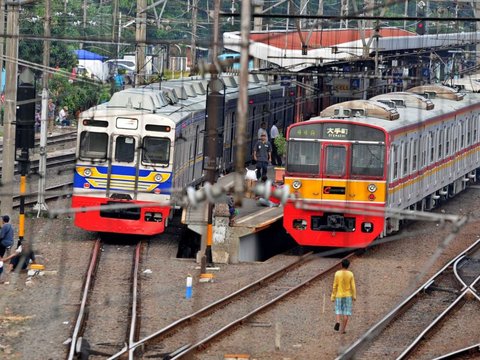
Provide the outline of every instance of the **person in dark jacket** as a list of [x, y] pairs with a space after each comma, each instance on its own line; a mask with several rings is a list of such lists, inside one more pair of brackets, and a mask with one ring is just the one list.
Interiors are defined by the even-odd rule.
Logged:
[[9, 223], [10, 219], [11, 218], [7, 215], [3, 215], [2, 218], [2, 226], [0, 230], [0, 257], [4, 257], [6, 250], [12, 246], [14, 242], [14, 231], [13, 226]]

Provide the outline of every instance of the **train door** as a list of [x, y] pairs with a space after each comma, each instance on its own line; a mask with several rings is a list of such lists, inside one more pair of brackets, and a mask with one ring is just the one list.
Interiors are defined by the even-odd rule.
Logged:
[[348, 160], [347, 158], [348, 146], [329, 143], [322, 143], [323, 153], [323, 176], [327, 178], [346, 178], [347, 174], [347, 164]]
[[107, 187], [112, 193], [117, 192], [125, 192], [125, 190], [133, 191], [133, 199], [137, 199], [138, 189], [139, 163], [140, 139], [138, 136], [119, 134], [112, 134], [112, 142], [113, 146], [112, 151], [112, 159], [107, 178]]
[[322, 193], [321, 198], [326, 199], [332, 199], [332, 195], [345, 195], [347, 190], [347, 185], [345, 181], [338, 181], [342, 179], [347, 179], [349, 145], [341, 145], [334, 143], [322, 143], [322, 168], [320, 169], [323, 180], [321, 185]]

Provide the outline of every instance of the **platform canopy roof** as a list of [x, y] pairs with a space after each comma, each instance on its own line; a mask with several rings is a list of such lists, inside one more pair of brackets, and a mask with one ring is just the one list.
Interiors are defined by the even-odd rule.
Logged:
[[[299, 71], [305, 68], [331, 62], [355, 60], [368, 57], [378, 49], [378, 53], [393, 51], [411, 51], [422, 48], [444, 48], [448, 46], [459, 46], [477, 43], [480, 38], [480, 32], [468, 32], [444, 34], [431, 34], [420, 36], [415, 33], [398, 28], [381, 28], [377, 36], [373, 29], [352, 29], [315, 29], [311, 31], [273, 31], [251, 32], [250, 37], [250, 56], [269, 62], [293, 71]], [[224, 47], [229, 50], [240, 52], [241, 48], [241, 32], [228, 32], [223, 35]], [[378, 42], [374, 40], [378, 38]]]

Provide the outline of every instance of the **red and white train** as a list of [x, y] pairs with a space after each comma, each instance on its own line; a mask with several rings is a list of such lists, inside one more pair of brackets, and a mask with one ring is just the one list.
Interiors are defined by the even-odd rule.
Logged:
[[403, 219], [395, 214], [396, 210], [432, 210], [441, 200], [455, 196], [469, 185], [477, 181], [480, 162], [480, 93], [461, 93], [449, 87], [440, 85], [426, 85], [412, 88], [405, 92], [398, 92], [379, 95], [367, 100], [350, 101], [330, 106], [309, 121], [293, 124], [288, 129], [287, 136], [288, 146], [286, 163], [285, 182], [293, 193], [285, 205], [283, 223], [286, 230], [299, 244], [309, 246], [350, 247], [354, 248], [365, 247], [375, 240], [399, 230]]

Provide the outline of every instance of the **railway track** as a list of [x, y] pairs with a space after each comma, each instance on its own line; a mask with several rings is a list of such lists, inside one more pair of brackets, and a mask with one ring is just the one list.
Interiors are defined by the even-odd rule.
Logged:
[[[197, 352], [221, 336], [226, 334], [252, 317], [289, 296], [297, 293], [312, 282], [323, 279], [339, 267], [342, 259], [324, 270], [319, 270], [317, 262], [312, 261], [315, 257], [310, 253], [300, 257], [292, 263], [276, 271], [201, 309], [170, 324], [156, 332], [140, 340], [109, 358], [114, 359], [124, 358], [125, 354], [129, 353], [129, 359], [148, 358], [178, 359]], [[229, 316], [218, 316], [220, 312]], [[347, 256], [352, 257], [353, 253]]]
[[[114, 244], [107, 244], [98, 240], [94, 244], [92, 251], [91, 259], [85, 279], [82, 298], [74, 328], [72, 333], [68, 359], [80, 358], [85, 359], [105, 358], [122, 348], [128, 349], [138, 338], [139, 301], [138, 297], [139, 287], [139, 269], [141, 257], [142, 243], [138, 242], [134, 248], [133, 254], [130, 246], [118, 246]], [[114, 273], [109, 270], [118, 268], [117, 262], [121, 262], [123, 271]]]
[[[340, 355], [338, 359], [367, 359], [378, 358], [381, 353], [383, 358], [404, 359], [410, 358], [421, 359], [430, 359], [438, 355], [431, 355], [446, 347], [445, 342], [452, 331], [462, 331], [465, 341], [472, 342], [461, 349], [456, 349], [453, 353], [465, 353], [476, 351], [477, 357], [480, 352], [478, 317], [464, 320], [457, 315], [465, 310], [467, 314], [479, 314], [478, 309], [480, 305], [480, 239], [453, 259], [431, 278], [417, 289]], [[462, 326], [455, 325], [447, 326], [449, 321]], [[471, 321], [473, 329], [468, 328]]]
[[[71, 188], [74, 182], [66, 182], [58, 185], [47, 187], [45, 190], [45, 195], [44, 197], [46, 201], [51, 200], [55, 200], [61, 197], [69, 196], [71, 195]], [[25, 195], [25, 206], [33, 205], [37, 203], [38, 192], [37, 191], [31, 192]], [[16, 208], [20, 206], [20, 195], [13, 196], [13, 207]], [[69, 188], [70, 190], [65, 190]]]
[[[72, 132], [67, 132], [53, 135], [49, 135], [47, 142], [47, 146], [50, 147], [63, 146], [68, 144], [72, 142], [76, 142], [76, 138], [77, 134], [76, 131], [70, 131]], [[40, 145], [40, 139], [36, 138], [34, 144], [35, 148], [33, 149], [38, 149]], [[0, 153], [4, 152], [3, 151], [3, 144], [0, 144]]]

